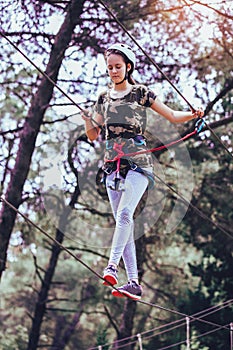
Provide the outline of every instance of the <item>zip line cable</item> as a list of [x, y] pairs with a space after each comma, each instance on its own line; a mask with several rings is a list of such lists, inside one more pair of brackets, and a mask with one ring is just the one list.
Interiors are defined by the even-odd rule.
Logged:
[[[142, 340], [148, 340], [156, 337], [157, 336], [162, 335], [166, 333], [174, 330], [178, 328], [183, 327], [186, 323], [187, 322], [183, 322], [182, 324], [165, 330], [158, 333], [147, 336], [144, 336], [148, 333], [154, 331], [152, 330], [141, 332], [140, 335]], [[119, 348], [124, 347], [122, 346], [133, 344], [137, 342], [137, 340], [132, 341], [135, 337], [139, 336], [135, 334], [130, 337], [124, 338], [117, 340], [118, 349]], [[212, 330], [210, 330], [206, 332], [196, 336], [192, 336], [189, 340], [191, 346], [193, 340], [195, 339], [199, 339], [211, 333], [218, 331], [222, 329], [222, 326], [218, 326]], [[187, 343], [187, 339], [178, 343], [172, 344], [166, 347], [160, 348], [156, 350], [162, 350], [174, 347], [175, 346]], [[182, 320], [174, 321], [168, 324], [166, 324], [162, 326], [157, 327], [157, 329], [165, 328], [173, 323], [173, 324], [184, 320], [185, 319]], [[227, 324], [223, 326], [226, 330], [231, 332], [231, 323], [230, 326]], [[113, 343], [105, 343], [107, 344], [102, 344], [103, 347], [113, 345]], [[125, 342], [127, 340], [131, 341], [132, 342], [124, 343], [124, 345], [118, 345], [122, 342]], [[96, 347], [90, 347], [92, 348], [88, 348], [88, 350], [95, 350], [98, 348]], [[220, 307], [219, 310], [214, 311], [216, 312], [220, 311], [224, 307]], [[209, 314], [208, 313], [204, 315], [201, 317], [205, 317]], [[225, 308], [226, 307], [230, 305], [225, 305]]]
[[[117, 340], [113, 343], [109, 343], [101, 345], [103, 347], [113, 345], [116, 343], [117, 343], [117, 349], [118, 349], [125, 348], [123, 347], [130, 345], [135, 344], [139, 341], [137, 340], [133, 340], [129, 342], [122, 344], [122, 345], [118, 343], [125, 340], [123, 339], [119, 339], [121, 340]], [[212, 334], [222, 329], [220, 328], [222, 327], [216, 327], [215, 329], [211, 330], [195, 336], [195, 335], [191, 337], [190, 341], [190, 345], [192, 345], [193, 341], [204, 337], [210, 334]], [[186, 344], [187, 342], [187, 340], [184, 340], [177, 342], [161, 348], [157, 348], [156, 350], [164, 350], [174, 348], [174, 347], [179, 345]], [[148, 340], [155, 337], [156, 336], [151, 336], [149, 337], [141, 337], [141, 345], [143, 340]], [[99, 346], [95, 347], [88, 348], [88, 350], [95, 350], [100, 349], [97, 347]], [[229, 349], [232, 350], [232, 347]], [[226, 327], [229, 325], [225, 325]], [[140, 337], [142, 334], [141, 332]]]
[[60, 249], [63, 250], [73, 257], [76, 260], [80, 263], [86, 268], [93, 273], [99, 278], [103, 280], [104, 280], [102, 276], [91, 268], [84, 262], [80, 259], [68, 249], [59, 242], [49, 234], [46, 231], [36, 224], [20, 211], [4, 198], [1, 195], [0, 200], [0, 201], [4, 202], [6, 205], [12, 209], [18, 214], [24, 218], [26, 222], [27, 222], [37, 229], [38, 230], [54, 243], [59, 246]]
[[[100, 279], [104, 281], [104, 278], [81, 259], [79, 258], [68, 249], [49, 234], [46, 231], [36, 224], [25, 215], [19, 210], [11, 204], [11, 203], [1, 196], [0, 201], [4, 202], [4, 203], [18, 214], [21, 216], [29, 223], [43, 234], [48, 238], [54, 243], [60, 247], [60, 249], [65, 251], [86, 268]], [[161, 310], [175, 314], [181, 316], [185, 318], [188, 317], [193, 320], [196, 320], [200, 322], [214, 326], [225, 328], [227, 329], [227, 327], [208, 321], [197, 318], [196, 317], [187, 315], [176, 310], [167, 308], [159, 305], [144, 301], [145, 300], [137, 300], [137, 302], [148, 306], [157, 308]], [[117, 288], [110, 284], [111, 287], [116, 290], [119, 291]]]
[[[163, 334], [171, 330], [173, 330], [180, 327], [185, 325], [185, 318], [182, 319], [176, 320], [161, 326], [155, 327], [155, 328], [148, 331], [141, 332], [141, 335], [145, 335], [152, 332], [158, 331], [160, 332], [152, 336], [156, 336], [162, 334]], [[232, 299], [225, 302], [218, 304], [207, 309], [205, 309], [192, 315], [191, 316], [196, 318], [198, 315], [198, 318], [203, 318], [211, 315], [214, 313], [218, 312], [227, 307], [230, 307], [233, 303], [233, 299]], [[172, 327], [167, 330], [163, 330], [161, 329], [166, 328], [168, 327]], [[192, 320], [191, 318], [191, 322], [193, 322], [196, 320]], [[178, 325], [177, 324], [177, 323], [182, 323]]]
[[[191, 337], [190, 341], [190, 345], [192, 345], [193, 341], [194, 340], [199, 339], [208, 335], [216, 332], [220, 330], [222, 330], [218, 327], [214, 328], [216, 329], [211, 330], [196, 336], [195, 335]], [[165, 350], [173, 348], [176, 346], [184, 344], [186, 344], [187, 340], [183, 340], [178, 342], [177, 342], [161, 348], [157, 348], [156, 350]], [[149, 336], [148, 338], [144, 338], [144, 340], [146, 340], [150, 339]], [[187, 348], [185, 349], [191, 349], [189, 348], [185, 347]]]
[[[134, 37], [126, 28], [105, 3], [101, 0], [95, 0], [100, 3], [108, 13], [116, 22], [129, 37], [131, 39], [147, 58], [162, 75], [175, 90], [182, 98], [187, 104], [190, 108], [192, 112], [193, 112], [197, 111], [195, 109], [187, 99], [176, 86], [162, 70], [159, 66], [137, 41]], [[210, 126], [204, 121], [205, 125], [222, 146], [233, 159], [233, 155], [226, 146], [216, 134]]]

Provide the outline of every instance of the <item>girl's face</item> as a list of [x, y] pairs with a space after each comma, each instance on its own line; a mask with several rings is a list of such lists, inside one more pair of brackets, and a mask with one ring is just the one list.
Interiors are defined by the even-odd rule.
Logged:
[[113, 83], [115, 84], [120, 82], [125, 78], [126, 70], [128, 71], [130, 69], [130, 65], [129, 63], [126, 67], [126, 64], [122, 56], [117, 54], [109, 54], [111, 55], [107, 56], [107, 70], [110, 77]]

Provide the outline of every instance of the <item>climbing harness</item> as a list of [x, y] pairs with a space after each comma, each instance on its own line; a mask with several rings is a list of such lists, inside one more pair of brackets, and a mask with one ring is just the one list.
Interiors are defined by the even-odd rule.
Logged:
[[[125, 178], [128, 171], [131, 170], [138, 172], [148, 177], [149, 183], [149, 189], [153, 188], [155, 182], [155, 178], [153, 174], [145, 170], [140, 167], [129, 158], [136, 155], [150, 153], [154, 153], [163, 149], [170, 147], [187, 139], [201, 132], [204, 125], [204, 121], [202, 119], [198, 119], [195, 124], [195, 128], [193, 131], [182, 137], [169, 143], [153, 148], [134, 152], [126, 153], [123, 150], [127, 140], [120, 143], [114, 142], [112, 146], [108, 140], [106, 143], [106, 149], [113, 149], [117, 154], [112, 160], [105, 159], [105, 164], [103, 168], [105, 175], [103, 179], [104, 184], [106, 181], [106, 176], [111, 174], [114, 170], [115, 176], [112, 183], [108, 186], [111, 190], [120, 191], [124, 191], [124, 181], [121, 177]], [[139, 146], [145, 144], [144, 137], [141, 135], [136, 135], [135, 138], [134, 144]]]

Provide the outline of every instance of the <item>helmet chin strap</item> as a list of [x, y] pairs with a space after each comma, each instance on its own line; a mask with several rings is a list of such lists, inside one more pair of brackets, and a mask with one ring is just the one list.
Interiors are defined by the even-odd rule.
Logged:
[[126, 79], [127, 81], [127, 76], [125, 76], [125, 77], [121, 82], [115, 83], [115, 85], [119, 85], [122, 84]]

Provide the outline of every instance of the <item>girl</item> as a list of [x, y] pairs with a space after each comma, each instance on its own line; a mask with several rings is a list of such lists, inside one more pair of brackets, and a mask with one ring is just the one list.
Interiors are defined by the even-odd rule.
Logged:
[[[140, 200], [147, 188], [153, 172], [151, 154], [135, 154], [130, 157], [122, 156], [121, 152], [132, 153], [146, 149], [146, 140], [144, 134], [146, 126], [146, 108], [150, 108], [173, 123], [182, 123], [203, 116], [204, 112], [200, 109], [194, 112], [185, 112], [173, 110], [161, 102], [153, 92], [145, 86], [136, 84], [132, 77], [136, 59], [134, 53], [129, 46], [122, 44], [114, 44], [106, 50], [105, 56], [107, 67], [107, 71], [112, 82], [112, 87], [100, 95], [95, 106], [95, 114], [93, 119], [88, 115], [81, 115], [85, 122], [86, 135], [92, 141], [98, 137], [101, 130], [97, 125], [104, 126], [106, 146], [104, 168], [106, 175], [106, 188], [116, 223], [108, 266], [105, 268], [103, 276], [105, 285], [114, 285], [118, 283], [117, 268], [122, 256], [129, 282], [116, 290], [112, 290], [112, 294], [117, 297], [126, 296], [134, 300], [141, 300], [142, 288], [139, 284], [134, 237], [134, 222], [133, 218], [134, 212]], [[114, 161], [114, 157], [121, 154], [120, 160]], [[124, 178], [124, 188], [121, 186]]]

